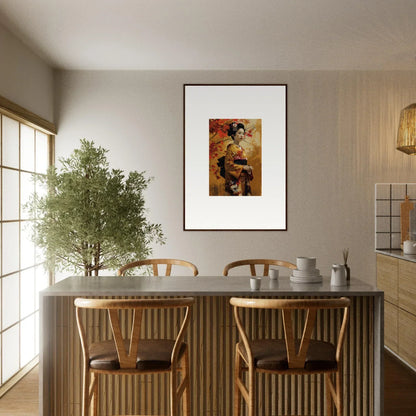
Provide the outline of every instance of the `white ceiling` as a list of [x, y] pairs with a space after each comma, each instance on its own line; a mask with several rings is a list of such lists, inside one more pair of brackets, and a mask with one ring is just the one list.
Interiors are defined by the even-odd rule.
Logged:
[[57, 68], [90, 70], [181, 69], [199, 70], [208, 69], [228, 70], [265, 69], [325, 69], [416, 70], [416, 0], [0, 0], [0, 22], [52, 66]]

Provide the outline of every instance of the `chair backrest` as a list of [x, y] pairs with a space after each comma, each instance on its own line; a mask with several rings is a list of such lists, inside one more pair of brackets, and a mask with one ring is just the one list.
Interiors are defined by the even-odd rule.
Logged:
[[[234, 315], [239, 332], [249, 357], [251, 357], [251, 351], [249, 339], [240, 318], [238, 308], [274, 309], [278, 309], [282, 310], [282, 316], [288, 364], [289, 368], [299, 369], [304, 368], [307, 351], [316, 322], [317, 311], [323, 309], [343, 309], [343, 316], [337, 343], [336, 348], [336, 361], [339, 362], [347, 326], [349, 313], [350, 299], [344, 297], [340, 298], [324, 299], [273, 299], [251, 298], [241, 298], [231, 297], [230, 302], [234, 307]], [[293, 323], [292, 314], [295, 310], [306, 310], [306, 316], [298, 350], [296, 350], [296, 336]]]
[[174, 259], [145, 259], [129, 263], [121, 267], [118, 271], [118, 276], [124, 276], [125, 272], [129, 269], [136, 267], [147, 266], [151, 265], [153, 269], [153, 276], [159, 276], [159, 265], [166, 265], [165, 276], [171, 276], [172, 265], [182, 266], [189, 268], [192, 272], [194, 277], [198, 275], [198, 270], [196, 266], [190, 262], [184, 260]]
[[[84, 363], [88, 362], [88, 345], [86, 331], [81, 316], [81, 309], [102, 309], [107, 310], [113, 336], [121, 369], [132, 369], [136, 368], [136, 361], [140, 337], [140, 333], [143, 311], [147, 309], [162, 309], [185, 308], [185, 314], [175, 340], [174, 346], [171, 357], [171, 363], [177, 358], [185, 330], [189, 323], [190, 311], [190, 307], [194, 302], [194, 298], [188, 297], [182, 298], [152, 299], [93, 299], [79, 298], [75, 299], [74, 303], [76, 307], [76, 319], [84, 357]], [[129, 309], [133, 310], [133, 317], [130, 332], [124, 338], [121, 329], [125, 325], [120, 323], [120, 310], [126, 310]], [[124, 340], [129, 338], [130, 342], [127, 350]]]
[[242, 260], [235, 261], [226, 265], [223, 272], [223, 276], [228, 276], [228, 271], [233, 268], [248, 265], [250, 266], [251, 276], [256, 276], [256, 270], [255, 265], [264, 265], [263, 272], [263, 276], [267, 276], [269, 273], [269, 266], [276, 266], [285, 267], [291, 269], [296, 269], [296, 265], [286, 261], [281, 260], [265, 259], [246, 259]]

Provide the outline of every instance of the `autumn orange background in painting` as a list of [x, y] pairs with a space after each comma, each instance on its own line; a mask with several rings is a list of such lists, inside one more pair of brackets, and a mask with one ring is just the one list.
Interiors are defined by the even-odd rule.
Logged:
[[243, 123], [246, 131], [245, 138], [240, 144], [246, 154], [248, 162], [253, 168], [253, 179], [250, 183], [251, 187], [252, 196], [261, 196], [262, 186], [261, 180], [262, 176], [261, 169], [262, 165], [261, 156], [261, 119], [209, 119], [209, 196], [230, 196], [225, 190], [225, 183], [224, 178], [220, 176], [220, 169], [217, 164], [220, 157], [225, 156], [227, 146], [234, 141], [228, 134], [229, 125], [233, 122], [239, 123]]

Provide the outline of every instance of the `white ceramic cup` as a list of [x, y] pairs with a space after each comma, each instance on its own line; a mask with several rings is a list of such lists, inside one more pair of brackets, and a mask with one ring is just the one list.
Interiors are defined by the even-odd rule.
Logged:
[[416, 254], [416, 241], [407, 240], [403, 242], [403, 250], [404, 254]]
[[252, 290], [259, 290], [261, 286], [261, 277], [251, 277], [250, 280], [250, 286]]
[[331, 283], [330, 281], [331, 286], [343, 286], [347, 285], [346, 273], [346, 269], [344, 265], [338, 264], [333, 264], [331, 274]]
[[269, 288], [272, 289], [277, 289], [279, 286], [279, 281], [276, 279], [270, 279], [269, 282]]
[[271, 280], [277, 280], [279, 276], [279, 270], [277, 269], [270, 269], [269, 272], [269, 276]]
[[296, 261], [297, 269], [300, 270], [311, 270], [316, 268], [316, 258], [312, 257], [297, 257]]

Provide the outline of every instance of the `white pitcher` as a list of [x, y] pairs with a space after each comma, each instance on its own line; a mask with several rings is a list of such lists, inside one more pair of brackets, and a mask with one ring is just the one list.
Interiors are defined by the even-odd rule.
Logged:
[[331, 277], [331, 283], [329, 283], [333, 286], [343, 286], [347, 284], [346, 273], [346, 269], [344, 265], [340, 264], [333, 264], [332, 268]]
[[416, 243], [415, 241], [407, 240], [403, 242], [403, 250], [404, 254], [416, 254]]

